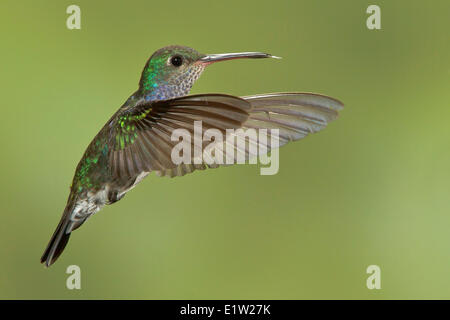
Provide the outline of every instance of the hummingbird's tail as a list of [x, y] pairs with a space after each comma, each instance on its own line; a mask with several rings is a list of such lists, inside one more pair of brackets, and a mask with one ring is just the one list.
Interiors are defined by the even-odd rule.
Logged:
[[57, 227], [50, 240], [44, 253], [41, 258], [41, 263], [44, 263], [47, 268], [54, 263], [58, 258], [61, 254], [66, 246], [70, 237], [71, 231], [67, 227], [70, 221], [69, 214], [66, 209]]

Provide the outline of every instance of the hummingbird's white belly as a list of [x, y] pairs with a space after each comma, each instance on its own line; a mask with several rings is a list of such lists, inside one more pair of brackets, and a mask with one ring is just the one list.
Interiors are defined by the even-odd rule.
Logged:
[[70, 217], [71, 223], [70, 227], [68, 229], [70, 230], [75, 227], [78, 223], [83, 222], [92, 215], [99, 211], [107, 202], [108, 200], [109, 186], [105, 186], [105, 187], [95, 192], [88, 192], [85, 197], [81, 198], [77, 200]]

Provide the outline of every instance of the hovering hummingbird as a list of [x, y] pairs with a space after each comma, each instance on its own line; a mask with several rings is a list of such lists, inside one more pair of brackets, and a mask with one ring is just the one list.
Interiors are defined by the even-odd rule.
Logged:
[[133, 93], [97, 134], [87, 148], [76, 169], [67, 203], [61, 219], [41, 259], [47, 267], [54, 263], [64, 249], [72, 232], [78, 228], [92, 215], [100, 210], [103, 206], [111, 204], [121, 199], [147, 175], [153, 171], [160, 176], [182, 176], [195, 170], [218, 167], [204, 163], [196, 164], [175, 164], [171, 159], [170, 155], [175, 143], [170, 138], [173, 131], [180, 128], [185, 128], [191, 132], [193, 122], [200, 120], [207, 124], [206, 128], [216, 128], [222, 131], [233, 128], [279, 129], [279, 145], [302, 138], [309, 134], [320, 130], [337, 117], [338, 111], [343, 108], [343, 103], [333, 98], [313, 93], [274, 93], [240, 97], [222, 94], [208, 94], [188, 95], [193, 84], [208, 65], [221, 61], [244, 58], [278, 58], [269, 54], [258, 52], [215, 54], [205, 55], [185, 46], [169, 46], [158, 50], [149, 58], [142, 72], [138, 90]]

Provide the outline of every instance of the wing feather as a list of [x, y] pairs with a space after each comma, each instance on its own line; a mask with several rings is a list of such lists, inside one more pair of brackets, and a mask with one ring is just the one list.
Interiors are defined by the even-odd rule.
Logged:
[[[227, 129], [267, 129], [269, 139], [274, 136], [272, 129], [278, 129], [278, 146], [301, 139], [326, 127], [328, 123], [336, 119], [344, 104], [332, 97], [309, 93], [274, 93], [269, 94], [240, 97], [219, 94], [193, 95], [170, 100], [150, 103], [144, 102], [126, 111], [118, 118], [127, 120], [121, 123], [112, 139], [114, 147], [110, 153], [110, 162], [113, 175], [119, 179], [130, 178], [144, 172], [155, 171], [158, 176], [181, 176], [199, 170], [219, 167], [216, 163], [206, 162], [175, 165], [171, 159], [171, 152], [178, 141], [171, 141], [172, 133], [177, 129], [185, 129], [193, 138], [194, 130], [194, 121], [202, 121], [202, 137], [206, 130], [213, 128], [224, 134]], [[244, 134], [236, 134], [226, 139], [220, 145], [216, 144], [216, 150], [221, 150], [224, 157], [231, 157], [235, 163], [237, 157], [244, 157], [246, 161], [258, 155], [258, 145], [262, 142]], [[232, 143], [232, 139], [241, 140], [242, 144]], [[268, 152], [271, 148], [267, 141], [264, 146]], [[191, 151], [196, 147], [191, 140]], [[210, 142], [203, 141], [203, 148]]]

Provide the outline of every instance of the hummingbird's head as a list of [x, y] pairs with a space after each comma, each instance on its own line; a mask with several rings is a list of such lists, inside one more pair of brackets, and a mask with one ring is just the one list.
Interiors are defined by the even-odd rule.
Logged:
[[203, 72], [204, 68], [214, 62], [243, 58], [266, 58], [271, 57], [278, 58], [265, 53], [253, 52], [218, 54], [204, 55], [191, 48], [183, 46], [169, 46], [157, 50], [148, 60], [143, 70], [139, 84], [139, 89], [144, 95], [146, 100], [164, 100], [186, 95], [188, 94], [193, 84]]

